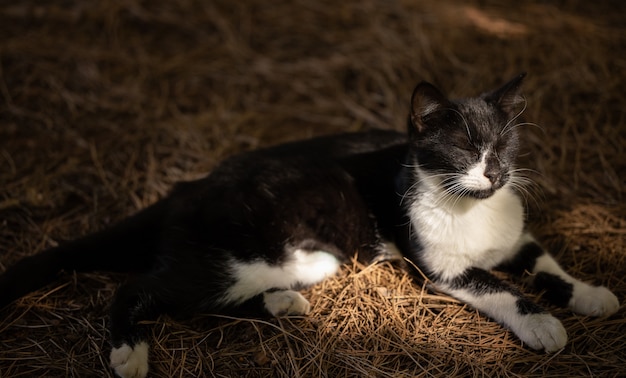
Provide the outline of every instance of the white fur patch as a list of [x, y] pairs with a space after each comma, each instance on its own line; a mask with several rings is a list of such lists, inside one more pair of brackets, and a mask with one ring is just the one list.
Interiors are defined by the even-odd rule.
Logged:
[[491, 269], [514, 254], [514, 247], [521, 236], [524, 224], [524, 211], [519, 197], [506, 186], [497, 191], [490, 198], [480, 199], [451, 197], [431, 183], [428, 191], [420, 195], [410, 208], [410, 216], [414, 231], [418, 233], [424, 249], [423, 254], [424, 261], [429, 269], [441, 274], [441, 278], [446, 279], [457, 276], [471, 266], [486, 269]]
[[482, 154], [480, 161], [475, 164], [468, 170], [466, 174], [461, 177], [460, 182], [462, 185], [468, 189], [480, 191], [481, 190], [488, 190], [492, 188], [492, 184], [488, 177], [485, 176], [486, 166], [486, 158], [488, 151]]
[[305, 315], [309, 313], [311, 307], [309, 302], [298, 292], [290, 290], [279, 290], [281, 291], [269, 292], [265, 292], [263, 296], [265, 307], [273, 316], [298, 315]]
[[558, 276], [564, 281], [573, 285], [573, 293], [568, 305], [571, 310], [582, 315], [595, 316], [608, 316], [614, 314], [618, 310], [620, 305], [617, 297], [605, 287], [601, 286], [593, 286], [574, 278], [565, 272], [550, 255], [545, 254], [538, 258], [532, 273], [545, 272]]
[[120, 348], [113, 348], [110, 355], [110, 365], [114, 370], [117, 375], [123, 378], [143, 378], [147, 376], [148, 370], [148, 344], [145, 342], [141, 342], [132, 347], [127, 344], [123, 344]]
[[234, 262], [232, 269], [237, 282], [227, 290], [224, 301], [228, 303], [233, 302], [237, 304], [273, 288], [288, 289], [302, 285], [306, 286], [315, 284], [336, 273], [340, 266], [340, 262], [332, 255], [323, 251], [312, 251], [296, 250], [292, 252], [289, 260], [279, 265], [271, 265], [264, 261], [257, 261], [249, 263], [239, 262]]

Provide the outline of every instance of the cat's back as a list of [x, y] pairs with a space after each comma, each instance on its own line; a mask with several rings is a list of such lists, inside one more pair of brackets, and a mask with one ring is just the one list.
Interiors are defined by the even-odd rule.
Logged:
[[401, 144], [406, 143], [407, 138], [405, 134], [394, 130], [371, 129], [367, 131], [337, 134], [324, 136], [292, 142], [251, 152], [262, 156], [285, 157], [307, 157], [316, 159], [321, 158], [328, 158], [332, 159], [337, 158], [368, 153]]
[[[219, 194], [229, 196], [239, 191], [250, 192], [246, 189], [263, 190], [275, 190], [288, 184], [302, 183], [311, 186], [325, 186], [330, 179], [345, 175], [366, 177], [370, 173], [383, 170], [388, 171], [387, 160], [398, 166], [403, 156], [406, 143], [406, 135], [397, 131], [375, 129], [367, 131], [323, 136], [240, 153], [225, 159], [204, 178], [195, 181], [178, 183], [171, 194], [175, 197], [191, 197], [204, 198], [208, 195], [214, 196]], [[398, 150], [393, 152], [386, 152], [392, 149]]]

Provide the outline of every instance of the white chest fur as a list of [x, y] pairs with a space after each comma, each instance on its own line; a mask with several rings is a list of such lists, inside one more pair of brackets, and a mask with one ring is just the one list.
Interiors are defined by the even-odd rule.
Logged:
[[505, 186], [489, 198], [480, 200], [467, 198], [459, 199], [442, 198], [442, 193], [430, 192], [420, 195], [410, 208], [410, 213], [412, 225], [424, 249], [422, 259], [430, 270], [439, 274], [444, 279], [454, 277], [471, 267], [491, 269], [513, 253], [513, 247], [522, 233], [524, 220], [524, 212], [519, 197]]

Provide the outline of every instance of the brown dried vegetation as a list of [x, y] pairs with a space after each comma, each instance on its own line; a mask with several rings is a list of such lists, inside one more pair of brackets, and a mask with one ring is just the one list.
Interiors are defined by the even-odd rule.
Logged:
[[[199, 177], [226, 156], [244, 150], [317, 135], [377, 127], [403, 129], [412, 87], [420, 80], [432, 81], [453, 96], [468, 96], [501, 83], [523, 70], [530, 73], [524, 86], [528, 103], [525, 118], [540, 127], [524, 126], [524, 165], [536, 171], [536, 189], [528, 196], [529, 224], [569, 271], [580, 278], [611, 287], [622, 301], [626, 296], [626, 112], [626, 36], [624, 3], [568, 1], [542, 2], [364, 0], [360, 1], [119, 1], [26, 1], [0, 4], [0, 270], [22, 257], [110, 224], [162, 197], [174, 182]], [[314, 311], [309, 317], [265, 320], [234, 319], [207, 315], [180, 322], [163, 317], [154, 323], [151, 376], [281, 377], [532, 376], [620, 376], [626, 374], [626, 323], [623, 309], [609, 319], [586, 318], [553, 308], [571, 335], [566, 349], [552, 356], [526, 349], [510, 332], [456, 301], [413, 284], [403, 271], [387, 264], [364, 267], [352, 263], [336, 278], [307, 290]], [[0, 312], [0, 377], [32, 376], [65, 377], [108, 376], [107, 304], [124, 275], [102, 274], [64, 275], [57, 283], [22, 299]]]

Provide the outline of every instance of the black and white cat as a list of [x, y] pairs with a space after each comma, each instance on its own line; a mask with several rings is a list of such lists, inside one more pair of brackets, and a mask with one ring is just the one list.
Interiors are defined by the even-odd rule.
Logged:
[[564, 347], [568, 337], [560, 321], [489, 271], [496, 268], [520, 276], [524, 275], [555, 304], [585, 315], [604, 316], [617, 312], [620, 302], [606, 287], [594, 287], [577, 280], [565, 273], [524, 228], [524, 209], [517, 191], [525, 182], [514, 165], [519, 145], [517, 120], [523, 100], [519, 89], [524, 75], [520, 75], [502, 87], [474, 98], [451, 101], [428, 83], [420, 83], [413, 93], [407, 135], [391, 131], [375, 131], [318, 138], [236, 155], [224, 161], [203, 180], [178, 184], [169, 196], [114, 227], [21, 260], [0, 277], [0, 307], [53, 281], [61, 270], [91, 271], [96, 270], [135, 272], [135, 276], [119, 288], [112, 304], [110, 327], [113, 348], [110, 357], [112, 367], [120, 377], [145, 377], [148, 370], [148, 342], [141, 322], [164, 313], [182, 316], [197, 312], [217, 312], [244, 315], [266, 313], [276, 316], [309, 313], [310, 304], [297, 290], [332, 276], [353, 253], [368, 261], [397, 258], [400, 253], [428, 277], [437, 288], [465, 302], [513, 331], [527, 346], [552, 352]]

